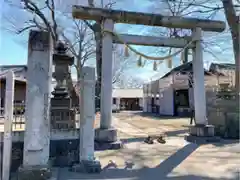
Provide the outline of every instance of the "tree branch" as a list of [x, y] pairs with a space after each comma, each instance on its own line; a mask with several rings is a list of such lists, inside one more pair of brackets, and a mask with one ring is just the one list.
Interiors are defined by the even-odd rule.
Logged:
[[19, 30], [18, 29], [16, 33], [19, 34], [23, 33], [23, 32], [32, 28], [36, 28], [38, 26], [34, 25], [30, 25], [30, 26], [25, 27]]
[[58, 41], [58, 37], [57, 28], [58, 27], [55, 16], [55, 12], [56, 8], [55, 10], [55, 4], [54, 0], [51, 0], [51, 6], [49, 0], [45, 0], [47, 1], [45, 2], [51, 13], [51, 18], [53, 25], [53, 31], [55, 35], [55, 40]]
[[37, 5], [30, 0], [22, 0], [23, 4], [24, 2], [25, 9], [27, 9], [31, 11], [31, 12], [35, 14], [43, 21], [51, 35], [53, 39], [54, 43], [55, 44], [57, 40], [56, 37], [57, 39], [57, 35], [55, 33], [57, 32], [54, 32], [51, 26], [51, 22], [50, 24], [49, 22], [45, 16], [38, 7]]

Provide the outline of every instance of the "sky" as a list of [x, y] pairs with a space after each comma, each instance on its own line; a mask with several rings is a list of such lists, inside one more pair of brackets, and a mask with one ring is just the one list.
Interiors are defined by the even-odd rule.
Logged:
[[[9, 25], [6, 22], [5, 18], [1, 17], [0, 40], [0, 65], [27, 64], [27, 43], [28, 33], [26, 32], [21, 35], [17, 35], [7, 30]], [[225, 32], [220, 34], [215, 35], [204, 33], [204, 37], [209, 43], [208, 51], [209, 49], [213, 52], [214, 56], [208, 53], [204, 53], [204, 60], [205, 66], [209, 65], [212, 62], [224, 62], [233, 63], [233, 54], [231, 48], [231, 41], [229, 33]], [[148, 79], [155, 76], [162, 76], [170, 70], [166, 65], [166, 63], [162, 63], [159, 67], [157, 72], [152, 71], [152, 64], [148, 63], [149, 65], [144, 68], [139, 68], [135, 67], [130, 69], [129, 72], [130, 74], [132, 70], [135, 73], [137, 68], [138, 72], [137, 76], [143, 79]], [[151, 1], [143, 0], [132, 0], [131, 2], [131, 6], [127, 6], [132, 9], [126, 9], [126, 3], [126, 2], [119, 3], [119, 7], [122, 9], [131, 10], [143, 12], [150, 12], [155, 11], [153, 3]], [[122, 33], [138, 34], [139, 35], [144, 34], [148, 34], [149, 31], [152, 31], [152, 29], [140, 26], [124, 25], [117, 25], [116, 30]], [[156, 54], [156, 48], [146, 47], [137, 47], [137, 49], [146, 54], [154, 56], [160, 54]], [[9, 13], [11, 9], [7, 6], [2, 6], [0, 5], [0, 12]], [[176, 66], [180, 64], [180, 56], [174, 58], [173, 65]], [[221, 20], [225, 20], [223, 13], [219, 13], [216, 17], [216, 19]], [[1, 3], [4, 0], [0, 0]], [[135, 59], [138, 59], [137, 55]], [[74, 1], [78, 2], [77, 0]], [[127, 1], [129, 3], [130, 1]]]

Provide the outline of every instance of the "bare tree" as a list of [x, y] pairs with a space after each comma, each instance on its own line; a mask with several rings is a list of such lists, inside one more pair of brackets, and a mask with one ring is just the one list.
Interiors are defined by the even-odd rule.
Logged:
[[[18, 19], [14, 21], [14, 19], [6, 19], [10, 17], [7, 14], [5, 19], [12, 25], [11, 30], [18, 34], [21, 34], [28, 30], [33, 29], [38, 29], [49, 32], [53, 40], [54, 49], [58, 41], [60, 40], [64, 41], [67, 45], [69, 51], [71, 52], [75, 59], [74, 67], [76, 68], [77, 76], [80, 79], [81, 69], [87, 60], [93, 58], [95, 51], [93, 47], [93, 36], [90, 34], [92, 33], [88, 28], [83, 22], [79, 20], [71, 19], [70, 23], [64, 26], [59, 22], [59, 12], [55, 0], [38, 1], [29, 0], [13, 1], [9, 0], [5, 1], [11, 8], [15, 8], [19, 12], [18, 16], [24, 17], [20, 23]], [[67, 79], [67, 83], [68, 89], [73, 99], [78, 99], [73, 84], [72, 78], [70, 75]], [[62, 12], [61, 15], [63, 19], [65, 18], [68, 22], [70, 18], [69, 18], [67, 13]]]
[[129, 76], [123, 75], [120, 80], [121, 81], [119, 81], [115, 84], [115, 88], [119, 88], [124, 89], [124, 88], [131, 89], [138, 89], [143, 87], [144, 81], [142, 79], [131, 76], [127, 75]]
[[[95, 98], [96, 96], [95, 102], [96, 108], [100, 109], [101, 93], [101, 86], [102, 72], [101, 68], [102, 64], [102, 38], [103, 36], [101, 27], [102, 23], [101, 21], [97, 21], [93, 24], [92, 24], [87, 21], [83, 21], [89, 26], [87, 27], [91, 28], [94, 34], [95, 39], [96, 43], [96, 66], [97, 78], [95, 88]], [[95, 7], [95, 3], [94, 0], [88, 0], [88, 3], [89, 7]], [[108, 6], [108, 5], [104, 7], [112, 7], [110, 6], [112, 5]], [[103, 4], [102, 5], [103, 7]]]
[[[214, 58], [214, 59], [221, 60], [227, 50], [232, 49], [235, 61], [236, 66], [235, 79], [235, 85], [237, 94], [239, 94], [240, 84], [239, 74], [240, 68], [240, 60], [239, 62], [240, 52], [239, 42], [240, 34], [240, 19], [237, 14], [240, 12], [240, 3], [233, 0], [171, 0], [147, 0], [152, 3], [151, 11], [160, 12], [165, 15], [176, 16], [192, 16], [209, 19], [214, 18], [220, 15], [221, 19], [225, 15], [227, 23], [229, 28], [224, 32], [220, 34], [210, 33], [205, 33], [205, 37], [203, 43], [203, 50]], [[192, 33], [183, 29], [175, 29], [157, 28], [153, 28], [149, 32], [158, 36], [158, 35], [172, 37], [182, 37], [186, 35], [190, 35]], [[232, 40], [232, 45], [224, 43], [223, 47], [221, 42], [220, 44], [219, 41], [224, 41], [231, 38]], [[161, 48], [161, 53], [167, 53], [166, 49]], [[187, 52], [185, 52], [183, 56], [188, 57]], [[219, 51], [214, 50], [218, 47]], [[167, 51], [171, 51], [170, 47]], [[211, 48], [215, 46], [215, 49]]]
[[[236, 68], [235, 79], [235, 84], [236, 90], [239, 96], [240, 88], [240, 73], [240, 64], [239, 60], [240, 54], [240, 41], [239, 43], [240, 35], [240, 25], [239, 27], [240, 21], [240, 15], [238, 18], [237, 15], [236, 10], [235, 8], [232, 0], [222, 0], [222, 2], [225, 14], [228, 24], [229, 25], [232, 38], [233, 48], [234, 55], [235, 59]], [[240, 8], [240, 3], [239, 6]]]
[[[226, 19], [229, 26], [230, 32], [232, 39], [233, 50], [236, 67], [235, 84], [236, 89], [239, 95], [240, 84], [239, 73], [240, 64], [239, 59], [240, 54], [239, 39], [240, 34], [239, 26], [240, 20], [236, 13], [240, 11], [240, 5], [239, 1], [229, 0], [191, 0], [187, 1], [183, 0], [150, 0], [151, 2], [163, 4], [163, 3], [167, 4], [167, 12], [174, 16], [198, 16], [206, 18], [213, 18], [221, 12], [225, 14]], [[213, 43], [220, 48], [223, 48], [216, 42], [220, 36], [225, 36], [222, 34], [220, 34], [217, 39], [215, 34], [213, 39], [208, 37], [209, 41], [204, 41], [204, 51], [211, 54], [213, 57], [217, 58], [217, 55], [212, 52], [211, 47]], [[178, 30], [174, 29], [170, 29], [170, 36], [179, 36], [179, 31], [186, 33], [186, 31]]]
[[[53, 40], [55, 48], [57, 42], [60, 40], [64, 41], [67, 45], [68, 49], [75, 58], [75, 62], [73, 66], [75, 67], [78, 81], [81, 77], [81, 69], [86, 63], [88, 61], [94, 60], [96, 57], [97, 76], [96, 91], [97, 101], [100, 102], [101, 73], [101, 64], [102, 60], [101, 53], [101, 41], [102, 37], [101, 30], [101, 22], [96, 22], [92, 24], [92, 22], [73, 19], [71, 15], [71, 11], [62, 8], [63, 5], [67, 6], [67, 1], [58, 5], [59, 1], [53, 0], [40, 1], [28, 0], [15, 1], [11, 0], [5, 0], [8, 6], [15, 9], [16, 16], [11, 18], [10, 19], [8, 14], [5, 14], [5, 19], [8, 24], [8, 29], [19, 35], [24, 33], [31, 29], [38, 29], [49, 32]], [[121, 74], [126, 68], [126, 64], [128, 64], [122, 53], [116, 52], [120, 50], [115, 45], [114, 52], [116, 55], [114, 71], [114, 76], [113, 83], [117, 82], [121, 76]], [[69, 76], [67, 82], [69, 90], [73, 99], [78, 99], [73, 85], [73, 81], [71, 76]], [[115, 3], [110, 2], [105, 5], [106, 9], [110, 7]], [[92, 3], [90, 0], [89, 3], [92, 7]]]

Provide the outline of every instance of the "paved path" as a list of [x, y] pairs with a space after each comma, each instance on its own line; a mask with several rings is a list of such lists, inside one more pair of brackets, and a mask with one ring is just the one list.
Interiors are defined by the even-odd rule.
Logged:
[[[169, 138], [166, 145], [159, 144], [149, 145], [139, 142], [127, 144], [125, 148], [119, 151], [110, 151], [97, 154], [104, 168], [103, 173], [96, 175], [90, 175], [68, 172], [67, 169], [57, 169], [58, 179], [56, 180], [75, 180], [86, 179], [97, 180], [101, 179], [110, 180], [133, 180], [137, 179], [142, 180], [157, 180], [166, 179], [173, 180], [177, 179], [188, 180], [198, 180], [203, 179], [208, 180], [213, 179], [220, 179], [224, 180], [231, 179], [238, 179], [237, 174], [240, 163], [239, 156], [239, 145], [216, 146], [210, 145], [206, 145], [200, 147], [194, 144], [189, 144], [179, 138]], [[107, 167], [109, 160], [113, 161], [116, 167]]]
[[[103, 179], [108, 180], [192, 180], [239, 180], [240, 154], [240, 144], [233, 141], [225, 141], [221, 143], [205, 145], [199, 146], [195, 144], [187, 143], [183, 138], [184, 134], [186, 134], [186, 130], [185, 126], [189, 123], [189, 119], [179, 119], [163, 117], [155, 117], [143, 116], [138, 113], [123, 112], [125, 113], [115, 114], [115, 118], [113, 124], [118, 130], [119, 134], [119, 138], [124, 139], [125, 146], [122, 150], [96, 152], [96, 156], [101, 162], [103, 170], [100, 174], [92, 175], [69, 172], [66, 168], [59, 168], [54, 169], [54, 177], [50, 180], [81, 180], [85, 179], [94, 180], [99, 180]], [[165, 132], [167, 141], [165, 145], [156, 143], [152, 145], [144, 144], [143, 142], [143, 138], [150, 134], [160, 134]], [[109, 164], [110, 160], [113, 162]]]
[[[205, 145], [199, 146], [195, 144], [187, 143], [182, 137], [186, 130], [182, 126], [183, 124], [176, 122], [181, 122], [186, 124], [189, 120], [178, 120], [164, 119], [154, 120], [148, 117], [139, 118], [138, 116], [133, 116], [131, 119], [127, 118], [119, 118], [113, 122], [120, 132], [120, 137], [132, 139], [126, 145], [124, 149], [112, 151], [96, 152], [96, 156], [101, 162], [104, 169], [102, 173], [96, 175], [82, 174], [70, 172], [66, 169], [55, 169], [55, 178], [51, 180], [81, 180], [85, 179], [98, 180], [102, 179], [109, 180], [181, 180], [217, 180], [239, 179], [238, 172], [239, 174], [240, 160], [240, 145], [231, 141], [226, 141], [222, 143]], [[175, 133], [167, 133], [167, 144], [160, 144], [156, 143], [152, 145], [144, 144], [140, 137], [145, 136], [150, 133], [154, 133], [154, 129], [156, 134], [168, 130]], [[172, 122], [175, 122], [173, 127]], [[109, 161], [114, 162], [109, 164]]]

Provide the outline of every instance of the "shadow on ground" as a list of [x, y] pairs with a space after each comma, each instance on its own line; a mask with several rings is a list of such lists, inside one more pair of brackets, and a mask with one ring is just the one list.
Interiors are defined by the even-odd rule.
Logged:
[[[233, 140], [235, 139], [220, 139], [220, 142], [214, 142], [216, 143], [210, 142], [206, 142], [206, 144], [211, 144], [217, 147], [221, 147], [225, 146], [230, 145], [238, 146], [239, 144], [239, 140], [237, 139]], [[164, 132], [164, 136], [169, 137], [176, 137], [180, 135], [186, 134], [189, 131], [186, 129], [182, 129], [180, 130], [168, 131]], [[120, 140], [124, 143], [122, 144], [125, 144], [139, 142], [144, 142], [144, 140], [148, 137], [146, 136], [141, 136], [143, 137], [138, 137], [124, 138]], [[158, 135], [157, 132], [156, 135]], [[159, 134], [160, 136], [160, 133]], [[240, 146], [239, 147], [240, 149]]]
[[129, 179], [136, 180], [162, 180], [160, 179], [167, 180], [239, 180], [239, 173], [233, 173], [233, 177], [228, 179], [224, 177], [225, 178], [217, 178], [207, 177], [195, 175], [185, 175], [179, 176], [176, 175], [174, 176], [170, 173], [178, 166], [189, 156], [200, 146], [196, 144], [191, 143], [186, 145], [182, 148], [166, 159], [157, 166], [153, 168], [145, 167], [140, 168], [142, 169], [132, 169], [134, 166], [134, 164], [126, 164], [126, 167], [119, 169], [117, 165], [113, 162], [105, 167], [103, 167], [103, 171], [99, 174], [82, 174], [70, 172], [65, 172], [68, 170], [60, 170], [59, 174], [60, 180], [70, 180], [90, 179], [94, 180], [107, 179], [115, 180], [113, 179], [120, 180], [131, 180]]
[[[174, 136], [178, 136], [178, 135], [187, 133], [188, 131], [187, 129], [183, 129], [181, 130], [169, 131], [165, 131], [167, 132], [157, 134], [157, 133], [154, 135], [159, 135], [164, 134], [164, 136], [169, 137]], [[125, 138], [121, 139], [121, 140], [124, 144], [129, 143], [139, 142], [143, 142], [147, 137], [148, 136], [141, 136], [143, 137], [139, 137]]]
[[[240, 145], [239, 143], [239, 139], [221, 139], [221, 141], [216, 143], [212, 143], [212, 145], [219, 147], [222, 147], [228, 145]], [[238, 147], [239, 149], [240, 147], [240, 146]]]
[[181, 130], [167, 131], [163, 133], [167, 136], [177, 136], [181, 134], [184, 134], [189, 132], [188, 129], [179, 129]]
[[156, 120], [167, 120], [165, 119], [171, 120], [175, 120], [181, 118], [189, 118], [189, 122], [190, 121], [190, 117], [181, 117], [183, 116], [179, 117], [180, 116], [161, 115], [152, 113], [148, 113], [140, 111], [135, 111], [137, 112], [132, 112], [129, 114], [136, 116], [146, 117], [150, 117]]
[[68, 173], [64, 178], [63, 171], [59, 172], [61, 173], [60, 177], [65, 180], [69, 179], [73, 180], [82, 179], [93, 179], [91, 180], [98, 179], [126, 179], [146, 180], [148, 179], [155, 180], [166, 179], [173, 180], [177, 179], [190, 180], [198, 180], [202, 179], [209, 180], [213, 179], [213, 178], [197, 176], [193, 175], [179, 176], [169, 177], [169, 175], [173, 170], [173, 169], [179, 165], [192, 153], [196, 150], [199, 146], [195, 144], [188, 144], [169, 157], [157, 166], [153, 168], [144, 167], [140, 169], [125, 168], [121, 169], [115, 168], [118, 166], [113, 166], [113, 168], [107, 168], [109, 167], [102, 168], [105, 170], [99, 174], [92, 175], [88, 174]]

